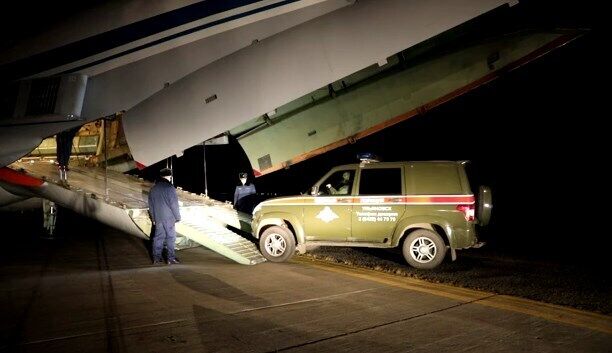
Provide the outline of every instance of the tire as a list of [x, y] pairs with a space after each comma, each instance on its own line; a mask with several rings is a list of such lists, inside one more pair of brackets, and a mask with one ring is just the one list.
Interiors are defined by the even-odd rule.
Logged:
[[443, 261], [445, 257], [447, 249], [443, 239], [436, 232], [426, 229], [419, 229], [410, 233], [404, 241], [402, 250], [405, 260], [413, 267], [420, 269], [433, 269], [439, 266]]
[[480, 186], [479, 189], [477, 209], [477, 213], [476, 215], [479, 225], [484, 226], [488, 225], [491, 217], [491, 213], [493, 205], [492, 202], [492, 196], [490, 188], [486, 186]]
[[260, 251], [267, 260], [273, 262], [284, 262], [290, 259], [294, 255], [296, 246], [295, 242], [295, 238], [292, 232], [288, 228], [279, 226], [272, 226], [264, 231], [261, 236], [259, 241]]

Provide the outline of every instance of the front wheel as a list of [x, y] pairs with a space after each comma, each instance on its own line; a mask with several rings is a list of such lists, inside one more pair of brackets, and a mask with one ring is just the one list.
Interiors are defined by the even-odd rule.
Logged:
[[293, 233], [288, 228], [279, 226], [272, 226], [263, 232], [260, 238], [260, 250], [262, 254], [268, 261], [275, 262], [283, 262], [289, 260], [293, 255], [295, 251], [295, 239]]
[[444, 260], [446, 253], [446, 246], [439, 234], [427, 229], [419, 229], [410, 233], [404, 242], [402, 251], [405, 259], [410, 266], [420, 269], [432, 269], [438, 267]]

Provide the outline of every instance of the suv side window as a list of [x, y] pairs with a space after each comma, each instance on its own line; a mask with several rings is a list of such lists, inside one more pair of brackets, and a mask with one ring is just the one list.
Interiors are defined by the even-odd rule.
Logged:
[[361, 171], [359, 184], [359, 195], [402, 195], [402, 175], [401, 168], [374, 168], [372, 169], [362, 169]]
[[336, 172], [331, 175], [321, 184], [320, 189], [320, 194], [325, 195], [350, 195], [352, 191], [353, 182], [355, 171], [353, 170], [342, 170]]

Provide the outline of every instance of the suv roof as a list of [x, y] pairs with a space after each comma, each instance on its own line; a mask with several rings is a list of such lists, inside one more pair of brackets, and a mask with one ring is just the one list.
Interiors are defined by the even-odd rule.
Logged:
[[346, 168], [371, 165], [380, 165], [403, 164], [461, 164], [465, 164], [466, 161], [437, 160], [428, 160], [426, 161], [390, 161], [368, 162], [354, 163], [335, 166], [334, 165], [333, 169]]
[[[342, 165], [334, 167], [322, 178], [315, 184], [320, 186], [323, 179], [327, 176], [344, 169], [366, 170], [388, 168], [398, 168], [403, 167], [405, 171], [402, 179], [404, 194], [408, 195], [415, 194], [429, 194], [433, 195], [440, 194], [472, 194], [468, 179], [464, 169], [464, 161], [441, 161], [406, 161], [384, 162], [355, 163]], [[358, 189], [352, 189], [354, 194], [359, 194]], [[355, 183], [360, 182], [356, 180]]]

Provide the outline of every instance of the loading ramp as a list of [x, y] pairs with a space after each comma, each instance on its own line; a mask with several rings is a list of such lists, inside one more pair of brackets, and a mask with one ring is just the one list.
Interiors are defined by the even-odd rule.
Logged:
[[[2, 174], [11, 173], [18, 177], [29, 177], [39, 180], [36, 186], [10, 183], [0, 177], [0, 183], [14, 193], [39, 197], [52, 201], [63, 207], [67, 208], [135, 236], [148, 239], [151, 233], [152, 224], [148, 214], [148, 193], [153, 184], [140, 178], [109, 170], [76, 166], [71, 166], [68, 176], [68, 185], [60, 182], [56, 164], [44, 161], [15, 162]], [[177, 192], [182, 220], [176, 224], [177, 242], [184, 244], [186, 239], [197, 243], [241, 264], [252, 265], [266, 261], [253, 242], [240, 234], [250, 234], [250, 215], [234, 210], [231, 204], [212, 199], [204, 195], [199, 195], [185, 191], [178, 188]]]

